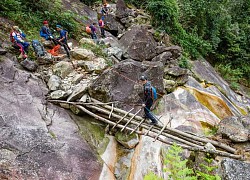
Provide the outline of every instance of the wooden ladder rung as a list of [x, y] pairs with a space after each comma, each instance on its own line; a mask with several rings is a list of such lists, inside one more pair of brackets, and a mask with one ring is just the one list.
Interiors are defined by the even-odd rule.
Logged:
[[165, 124], [159, 133], [158, 133], [153, 142], [157, 141], [156, 140], [161, 134], [164, 130], [168, 124]]
[[113, 110], [114, 110], [114, 104], [112, 102], [112, 106], [109, 116], [109, 120], [111, 118]]
[[117, 120], [117, 122], [112, 128], [111, 130], [114, 129], [125, 117], [135, 108], [130, 109], [118, 122]]
[[142, 109], [142, 107], [139, 111], [134, 114], [124, 126], [121, 130], [121, 133], [126, 127], [133, 119]]
[[153, 127], [155, 125], [151, 125], [147, 131], [144, 135], [147, 135]]
[[131, 134], [136, 131], [136, 129], [147, 119], [143, 119], [136, 127], [130, 134]]

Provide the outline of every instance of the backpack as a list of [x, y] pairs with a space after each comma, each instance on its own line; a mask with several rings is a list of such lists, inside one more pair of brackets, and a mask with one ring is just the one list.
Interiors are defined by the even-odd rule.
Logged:
[[13, 44], [15, 41], [15, 40], [12, 34], [13, 34], [14, 31], [12, 31], [11, 30], [10, 34], [9, 38], [10, 36], [10, 40]]
[[89, 34], [93, 33], [92, 32], [91, 28], [88, 26], [86, 26], [86, 32]]
[[33, 40], [32, 42], [32, 46], [35, 52], [37, 57], [40, 57], [45, 55], [46, 53], [46, 52], [42, 44], [37, 40]]
[[157, 92], [155, 87], [151, 86], [151, 96], [154, 101], [157, 99]]

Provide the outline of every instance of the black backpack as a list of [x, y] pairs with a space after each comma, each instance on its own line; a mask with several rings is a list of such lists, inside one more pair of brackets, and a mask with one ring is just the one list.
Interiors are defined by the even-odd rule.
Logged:
[[46, 53], [46, 52], [42, 44], [37, 40], [33, 40], [32, 42], [32, 46], [35, 52], [37, 57], [40, 57], [45, 55]]

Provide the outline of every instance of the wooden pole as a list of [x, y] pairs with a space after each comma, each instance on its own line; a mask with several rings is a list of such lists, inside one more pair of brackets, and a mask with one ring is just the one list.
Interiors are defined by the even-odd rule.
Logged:
[[[164, 131], [164, 132], [169, 133], [173, 133], [180, 136], [184, 136], [188, 138], [194, 139], [194, 140], [206, 143], [210, 143], [213, 144], [213, 145], [221, 148], [224, 149], [229, 152], [236, 153], [236, 151], [235, 149], [220, 142], [214, 141], [206, 138], [202, 138], [192, 135], [189, 134], [176, 129], [171, 128], [167, 127], [166, 127]], [[119, 108], [114, 108], [114, 111], [121, 113], [126, 113], [126, 111], [118, 109]], [[140, 116], [135, 116], [134, 118], [140, 121], [144, 118], [138, 117]], [[104, 107], [110, 110], [111, 106], [107, 105], [101, 105]], [[100, 103], [99, 101], [92, 98], [92, 101], [96, 103]], [[131, 113], [127, 114], [130, 116], [133, 116], [133, 114]]]
[[[198, 151], [205, 152], [213, 154], [218, 154], [216, 155], [224, 156], [236, 159], [240, 159], [243, 157], [240, 155], [234, 155], [226, 152], [214, 150], [209, 150], [202, 148], [186, 146], [181, 144], [176, 144], [185, 149], [187, 149], [193, 151]], [[84, 112], [97, 119], [109, 124], [114, 125], [115, 125], [115, 123], [97, 115], [91, 112], [85, 108], [79, 105], [76, 105], [76, 107], [80, 109]], [[158, 140], [166, 144], [173, 145], [173, 142], [170, 142], [166, 140], [161, 138], [162, 137], [158, 137]], [[152, 137], [150, 138], [154, 138], [157, 136], [151, 133], [153, 132], [151, 132], [146, 136]], [[144, 135], [143, 132], [136, 130], [135, 132], [140, 135]], [[124, 127], [123, 125], [118, 124], [117, 127], [120, 128], [124, 128]], [[127, 127], [125, 127], [127, 130], [133, 131], [132, 130], [134, 129]]]

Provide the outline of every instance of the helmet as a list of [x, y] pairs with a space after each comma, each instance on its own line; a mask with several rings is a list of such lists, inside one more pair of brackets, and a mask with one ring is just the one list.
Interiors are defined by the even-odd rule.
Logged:
[[142, 81], [148, 80], [147, 79], [147, 77], [143, 75], [140, 77], [141, 82]]
[[43, 21], [43, 24], [48, 24], [48, 21], [44, 20], [46, 21]]

